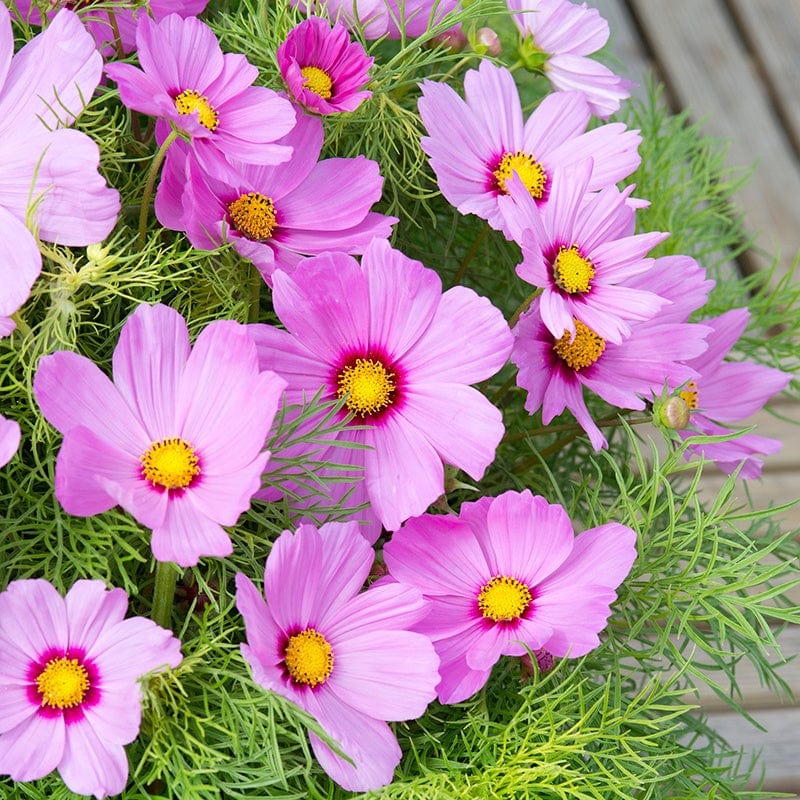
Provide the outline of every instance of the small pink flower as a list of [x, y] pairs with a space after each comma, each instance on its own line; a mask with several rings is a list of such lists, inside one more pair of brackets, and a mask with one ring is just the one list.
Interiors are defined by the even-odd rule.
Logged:
[[377, 789], [391, 782], [394, 770], [402, 755], [394, 734], [386, 722], [419, 718], [436, 695], [438, 659], [427, 636], [408, 630], [429, 611], [418, 590], [392, 583], [362, 591], [375, 555], [354, 524], [329, 523], [318, 530], [307, 524], [293, 533], [284, 531], [273, 546], [266, 564], [263, 597], [245, 574], [236, 574], [237, 606], [245, 621], [248, 642], [240, 647], [252, 670], [254, 680], [266, 689], [280, 694], [311, 715], [353, 763], [338, 755], [316, 735], [309, 732], [312, 748], [325, 771], [346, 790], [362, 792]]
[[520, 52], [523, 63], [542, 69], [555, 89], [561, 91], [579, 91], [584, 94], [593, 114], [604, 119], [619, 110], [621, 101], [629, 97], [633, 83], [616, 75], [605, 66], [587, 56], [601, 49], [607, 42], [609, 35], [609, 25], [596, 9], [587, 7], [586, 2], [579, 5], [568, 0], [507, 0], [507, 4], [522, 37]]
[[351, 42], [347, 29], [340, 22], [331, 26], [328, 21], [318, 17], [311, 17], [302, 22], [289, 32], [287, 38], [277, 49], [278, 66], [291, 96], [309, 110], [323, 115], [354, 110], [365, 100], [371, 96], [371, 91], [359, 91], [369, 81], [369, 71], [374, 59], [367, 56], [363, 46], [358, 42]]
[[16, 421], [8, 419], [0, 415], [0, 467], [5, 466], [10, 460], [16, 452], [19, 446], [21, 435], [19, 424]]
[[259, 71], [240, 54], [223, 54], [218, 41], [211, 29], [195, 17], [184, 19], [173, 13], [158, 23], [141, 14], [136, 35], [140, 69], [128, 64], [116, 63], [106, 65], [106, 72], [118, 85], [122, 102], [130, 108], [159, 119], [156, 131], [159, 144], [167, 137], [169, 123], [189, 136], [199, 157], [212, 159], [216, 151], [228, 159], [250, 163], [273, 164], [285, 160], [290, 154], [289, 149], [274, 143], [294, 125], [295, 113], [290, 102], [270, 89], [252, 85]]
[[486, 683], [492, 668], [502, 655], [520, 656], [543, 648], [556, 657], [580, 657], [599, 645], [599, 633], [605, 627], [618, 587], [627, 575], [636, 556], [636, 534], [632, 529], [614, 522], [590, 529], [575, 537], [571, 523], [563, 508], [525, 490], [463, 504], [459, 516], [426, 515], [407, 521], [383, 548], [390, 576], [400, 584], [417, 588], [432, 605], [431, 611], [414, 629], [430, 636], [441, 660], [438, 696], [442, 703], [455, 703], [470, 697]]
[[523, 120], [521, 101], [511, 71], [484, 60], [477, 70], [470, 70], [464, 75], [464, 100], [449, 85], [429, 80], [422, 81], [418, 109], [429, 136], [421, 138], [421, 147], [428, 156], [443, 196], [463, 214], [473, 213], [489, 222], [492, 227], [505, 232], [505, 223], [497, 200], [508, 192], [507, 183], [516, 172], [538, 205], [546, 203], [550, 194], [553, 170], [592, 157], [593, 166], [587, 190], [598, 191], [627, 177], [641, 163], [637, 150], [641, 138], [637, 131], [629, 131], [620, 123], [606, 124], [585, 133], [591, 114], [583, 96], [576, 92], [558, 92], [545, 97], [527, 121]]
[[138, 736], [141, 719], [141, 691], [139, 680], [153, 670], [178, 666], [182, 659], [179, 639], [142, 616], [125, 619], [128, 599], [123, 589], [107, 590], [101, 581], [78, 580], [63, 599], [49, 582], [42, 580], [16, 580], [0, 596], [0, 772], [17, 781], [34, 781], [57, 769], [68, 788], [75, 793], [102, 798], [122, 792], [127, 782], [128, 764], [124, 747]]
[[67, 512], [79, 516], [93, 516], [119, 504], [152, 532], [152, 549], [156, 559], [191, 567], [203, 556], [226, 556], [232, 552], [232, 542], [222, 526], [234, 525], [261, 484], [261, 475], [270, 454], [262, 449], [286, 382], [271, 372], [259, 372], [256, 351], [244, 327], [233, 321], [214, 321], [202, 331], [191, 349], [185, 320], [166, 305], [141, 305], [126, 321], [113, 355], [113, 383], [90, 359], [62, 350], [41, 359], [34, 382], [34, 393], [46, 419], [65, 436], [56, 463], [56, 495]]

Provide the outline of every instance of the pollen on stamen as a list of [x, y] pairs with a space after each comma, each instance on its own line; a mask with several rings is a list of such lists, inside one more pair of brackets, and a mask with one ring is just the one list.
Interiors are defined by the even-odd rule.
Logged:
[[209, 102], [207, 98], [195, 90], [191, 89], [187, 89], [176, 96], [174, 100], [176, 109], [180, 115], [189, 115], [196, 111], [198, 115], [198, 122], [211, 131], [215, 130], [219, 124], [219, 114]]
[[314, 66], [306, 66], [301, 68], [301, 73], [304, 79], [303, 86], [323, 99], [330, 99], [333, 92], [333, 86], [331, 77], [326, 71]]
[[696, 410], [699, 406], [698, 385], [693, 381], [688, 381], [684, 390], [679, 393], [679, 395], [686, 403], [690, 410]]
[[338, 373], [337, 380], [338, 385], [337, 394], [340, 399], [346, 397], [346, 407], [354, 414], [363, 418], [377, 414], [391, 405], [394, 401], [396, 389], [395, 374], [389, 371], [380, 360], [374, 359], [357, 358], [354, 364], [346, 366]]
[[576, 244], [569, 247], [561, 246], [553, 262], [553, 279], [558, 287], [569, 294], [585, 293], [591, 290], [591, 281], [595, 275], [595, 270], [592, 262], [581, 255]]
[[233, 227], [241, 234], [250, 240], [259, 241], [265, 241], [272, 237], [277, 226], [277, 217], [275, 207], [271, 198], [256, 192], [247, 192], [227, 205]]
[[201, 471], [198, 456], [191, 444], [179, 438], [167, 438], [152, 444], [140, 458], [143, 477], [157, 487], [169, 490], [184, 489], [192, 484]]
[[90, 688], [90, 682], [88, 672], [84, 665], [76, 658], [59, 657], [49, 660], [44, 668], [35, 679], [36, 690], [41, 699], [41, 706], [59, 709], [73, 708], [83, 702]]
[[528, 191], [534, 199], [541, 199], [544, 195], [546, 180], [546, 174], [542, 165], [529, 154], [523, 151], [517, 151], [513, 153], [506, 153], [493, 172], [497, 185], [497, 190], [503, 194], [508, 194], [507, 182], [516, 172]]
[[576, 330], [575, 337], [571, 341], [571, 335], [568, 331], [553, 344], [553, 352], [571, 368], [578, 371], [595, 363], [602, 355], [606, 346], [605, 340], [583, 323], [574, 319]]
[[323, 635], [313, 628], [308, 628], [290, 637], [284, 651], [284, 664], [289, 675], [295, 684], [304, 685], [313, 688], [325, 682], [333, 671], [334, 661], [333, 651], [331, 645]]
[[478, 608], [483, 617], [494, 622], [510, 622], [521, 618], [532, 602], [532, 593], [527, 585], [515, 578], [503, 575], [493, 577], [482, 587], [478, 596]]

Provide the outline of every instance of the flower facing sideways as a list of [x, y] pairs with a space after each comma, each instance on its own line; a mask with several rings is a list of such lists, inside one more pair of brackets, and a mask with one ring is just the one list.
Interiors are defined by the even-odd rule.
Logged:
[[[424, 512], [444, 491], [444, 463], [456, 466], [478, 481], [491, 462], [504, 431], [501, 413], [471, 384], [490, 378], [505, 364], [513, 340], [500, 310], [468, 288], [458, 286], [442, 293], [441, 280], [434, 271], [392, 249], [386, 241], [375, 239], [366, 249], [360, 265], [352, 257], [339, 253], [324, 254], [301, 262], [293, 273], [275, 272], [272, 303], [287, 332], [264, 324], [249, 326], [258, 347], [260, 365], [287, 378], [286, 405], [303, 405], [323, 388], [325, 400], [344, 399], [351, 423], [337, 438], [352, 447], [339, 449], [330, 459], [335, 462], [344, 454], [364, 473], [349, 497], [353, 505], [370, 502], [363, 533], [374, 542], [380, 531], [377, 521], [393, 531], [407, 518]], [[328, 488], [340, 498], [350, 487], [336, 482]]]
[[636, 555], [636, 532], [616, 522], [593, 528], [575, 537], [571, 523], [563, 508], [525, 490], [463, 504], [459, 516], [426, 515], [407, 521], [383, 549], [390, 576], [400, 584], [417, 588], [432, 605], [431, 612], [414, 627], [431, 638], [441, 659], [438, 695], [442, 703], [455, 703], [470, 697], [486, 683], [492, 668], [502, 655], [520, 656], [543, 648], [556, 657], [579, 657], [599, 645], [598, 633], [605, 627], [617, 589], [630, 570]]
[[169, 307], [141, 305], [124, 324], [113, 357], [113, 383], [92, 361], [73, 352], [59, 351], [41, 359], [34, 382], [34, 393], [46, 419], [65, 436], [56, 463], [56, 495], [67, 512], [79, 516], [92, 516], [119, 504], [152, 532], [152, 549], [156, 559], [191, 567], [203, 556], [227, 556], [233, 544], [221, 525], [234, 525], [258, 489], [269, 453], [262, 450], [286, 382], [271, 372], [259, 372], [255, 348], [244, 327], [233, 321], [214, 321], [202, 331], [192, 349], [183, 317]]
[[317, 17], [309, 17], [289, 32], [285, 41], [279, 45], [276, 54], [279, 68], [291, 96], [310, 111], [323, 115], [354, 110], [365, 100], [371, 96], [371, 92], [360, 90], [369, 81], [369, 71], [374, 59], [367, 56], [360, 42], [351, 42], [346, 28], [340, 22], [331, 26], [327, 20]]
[[422, 715], [435, 696], [438, 660], [428, 637], [408, 630], [428, 613], [427, 605], [418, 590], [397, 584], [374, 587], [360, 593], [375, 556], [355, 523], [329, 523], [318, 530], [310, 525], [301, 526], [295, 534], [285, 530], [273, 546], [266, 564], [263, 597], [245, 574], [236, 575], [237, 606], [245, 620], [247, 643], [240, 646], [258, 684], [287, 698], [314, 717], [352, 763], [338, 755], [314, 733], [309, 734], [314, 753], [327, 773], [339, 784], [350, 791], [368, 791], [389, 784], [402, 753], [387, 721], [409, 720]]
[[43, 580], [14, 580], [0, 596], [0, 772], [17, 781], [34, 781], [57, 769], [68, 788], [76, 793], [101, 798], [124, 791], [129, 769], [124, 746], [137, 738], [141, 717], [141, 689], [138, 681], [148, 673], [166, 666], [175, 667], [181, 663], [180, 642], [168, 631], [141, 617], [125, 618], [129, 598], [122, 589], [107, 590], [101, 581], [79, 580], [63, 598], [49, 582]]

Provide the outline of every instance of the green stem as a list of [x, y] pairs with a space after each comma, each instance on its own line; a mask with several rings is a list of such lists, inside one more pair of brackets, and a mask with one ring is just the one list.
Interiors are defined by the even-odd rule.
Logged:
[[156, 568], [153, 601], [152, 612], [151, 616], [154, 622], [163, 628], [171, 630], [171, 615], [178, 574], [176, 567], [170, 562], [163, 562], [159, 561]]
[[459, 285], [464, 276], [468, 266], [476, 254], [480, 246], [488, 234], [490, 229], [486, 224], [481, 230], [476, 237], [467, 253], [461, 263], [458, 271], [453, 281], [453, 285]]
[[156, 180], [168, 149], [179, 135], [178, 131], [173, 129], [167, 137], [157, 152], [149, 169], [141, 203], [139, 219], [139, 227], [138, 250], [143, 249], [146, 237], [147, 218], [149, 210], [150, 202], [153, 192]]
[[253, 276], [251, 280], [250, 304], [248, 318], [248, 323], [254, 323], [258, 322], [260, 314], [260, 295], [262, 286], [264, 282], [263, 278], [257, 268], [253, 267]]
[[17, 312], [11, 315], [11, 319], [15, 322], [17, 329], [26, 337], [34, 335], [32, 329], [25, 320], [20, 310]]
[[515, 371], [492, 396], [489, 401], [494, 405], [497, 406], [509, 390], [515, 385], [517, 373]]
[[509, 327], [513, 329], [520, 317], [529, 307], [535, 298], [539, 296], [543, 292], [543, 288], [538, 288], [528, 296], [513, 314], [509, 321]]

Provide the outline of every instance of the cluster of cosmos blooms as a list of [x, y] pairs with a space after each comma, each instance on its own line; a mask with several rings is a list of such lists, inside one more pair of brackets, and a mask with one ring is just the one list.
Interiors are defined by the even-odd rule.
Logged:
[[[568, 408], [599, 451], [607, 442], [584, 402], [585, 390], [622, 409], [642, 409], [667, 394], [673, 403], [666, 421], [682, 436], [722, 433], [757, 410], [790, 379], [777, 369], [724, 359], [748, 323], [746, 308], [691, 323], [713, 284], [689, 256], [648, 257], [667, 232], [635, 233], [636, 209], [647, 202], [618, 187], [639, 164], [639, 134], [616, 122], [585, 131], [592, 115], [605, 118], [618, 109], [630, 85], [588, 56], [605, 44], [609, 28], [596, 11], [564, 0], [508, 0], [526, 63], [542, 69], [555, 88], [525, 120], [512, 73], [487, 58], [464, 75], [463, 95], [444, 83], [423, 80], [417, 108], [427, 133], [420, 141], [444, 197], [463, 214], [475, 214], [521, 247], [517, 276], [536, 290], [529, 305], [509, 324], [490, 300], [461, 285], [444, 291], [438, 273], [389, 246], [396, 219], [371, 210], [383, 191], [379, 164], [365, 157], [321, 159], [324, 115], [350, 112], [368, 99], [372, 60], [348, 30], [357, 24], [369, 39], [421, 35], [458, 3], [416, 0], [399, 5], [381, 0], [327, 2], [327, 19], [308, 15], [277, 50], [283, 91], [253, 85], [258, 73], [242, 54], [223, 53], [211, 29], [198, 19], [205, 0], [150, 0], [149, 10], [80, 3], [83, 18], [54, 4], [47, 21], [29, 1], [0, 5], [0, 335], [8, 337], [42, 267], [37, 240], [79, 247], [103, 241], [118, 222], [119, 196], [98, 173], [99, 147], [70, 126], [102, 80], [133, 112], [152, 116], [163, 165], [155, 200], [157, 221], [206, 251], [228, 243], [261, 272], [281, 326], [212, 321], [191, 345], [185, 320], [168, 306], [140, 305], [124, 323], [113, 356], [113, 377], [76, 352], [59, 351], [41, 358], [33, 388], [40, 411], [63, 436], [56, 467], [56, 496], [69, 514], [87, 517], [120, 506], [151, 531], [153, 556], [185, 567], [233, 552], [230, 528], [253, 501], [275, 499], [261, 481], [271, 455], [264, 447], [280, 408], [290, 420], [313, 396], [342, 401], [341, 428], [318, 459], [342, 465], [353, 481], [320, 481], [331, 500], [353, 506], [351, 521], [285, 531], [271, 547], [261, 592], [244, 573], [236, 577], [237, 601], [248, 634], [241, 650], [259, 684], [288, 698], [314, 717], [347, 759], [311, 732], [311, 745], [322, 767], [347, 790], [369, 790], [389, 783], [402, 754], [388, 722], [417, 718], [431, 702], [458, 703], [480, 690], [501, 655], [579, 657], [594, 648], [637, 550], [634, 530], [612, 522], [576, 535], [563, 508], [522, 490], [463, 504], [458, 515], [426, 513], [444, 492], [446, 464], [481, 480], [504, 434], [503, 415], [474, 387], [512, 360], [531, 415], [541, 410], [545, 425]], [[63, 597], [46, 580], [14, 580], [0, 595], [0, 773], [25, 782], [57, 770], [71, 790], [98, 798], [123, 791], [129, 770], [124, 749], [140, 730], [140, 677], [181, 663], [180, 643], [170, 632], [141, 617], [126, 618], [127, 596], [96, 581], [77, 581]], [[694, 450], [744, 477], [755, 477], [779, 442], [749, 434]], [[18, 423], [0, 416], [0, 462], [6, 464], [20, 444]], [[12, 17], [46, 27], [14, 55]], [[385, 574], [362, 592], [383, 530]], [[289, 492], [298, 511], [317, 498], [299, 481]]]

